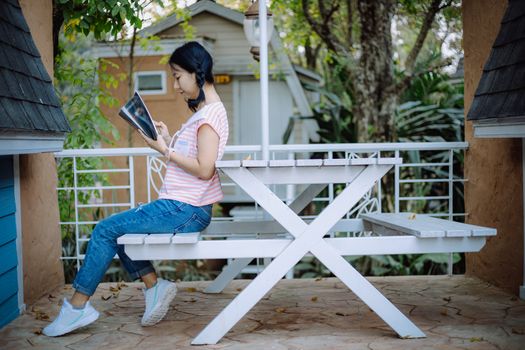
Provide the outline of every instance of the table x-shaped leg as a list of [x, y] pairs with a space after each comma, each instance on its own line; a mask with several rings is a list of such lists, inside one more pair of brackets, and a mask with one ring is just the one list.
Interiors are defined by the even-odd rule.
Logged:
[[[237, 258], [227, 265], [225, 267], [221, 273], [207, 286], [204, 292], [207, 293], [221, 293], [227, 285], [246, 267], [247, 267], [254, 258]], [[288, 206], [293, 212], [298, 214], [302, 210], [326, 187], [326, 184], [311, 184]]]
[[380, 317], [403, 338], [425, 337], [424, 333], [405, 316], [355, 269], [333, 248], [324, 242], [323, 237], [366, 193], [391, 167], [391, 165], [370, 165], [363, 168], [361, 172], [323, 211], [319, 216], [308, 225], [255, 176], [245, 167], [221, 169], [296, 238], [235, 298], [198, 335], [191, 344], [216, 344], [286, 273], [309, 251], [315, 256]]

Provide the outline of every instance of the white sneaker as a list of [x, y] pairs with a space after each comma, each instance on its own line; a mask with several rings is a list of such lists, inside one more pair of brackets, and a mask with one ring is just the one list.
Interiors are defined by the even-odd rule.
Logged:
[[144, 291], [146, 308], [141, 322], [142, 326], [150, 326], [154, 325], [163, 319], [169, 309], [170, 304], [176, 294], [177, 289], [175, 283], [168, 281], [159, 278], [155, 286], [151, 288], [142, 290]]
[[43, 334], [52, 337], [60, 336], [87, 325], [98, 319], [99, 314], [91, 305], [88, 300], [83, 309], [76, 309], [69, 303], [67, 299], [65, 299], [58, 315], [53, 322], [43, 329]]

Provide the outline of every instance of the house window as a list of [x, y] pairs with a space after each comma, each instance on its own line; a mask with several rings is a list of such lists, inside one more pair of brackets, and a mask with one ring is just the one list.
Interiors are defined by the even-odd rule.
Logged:
[[166, 71], [143, 71], [141, 72], [136, 72], [134, 80], [136, 90], [140, 93], [145, 95], [150, 94], [166, 94]]

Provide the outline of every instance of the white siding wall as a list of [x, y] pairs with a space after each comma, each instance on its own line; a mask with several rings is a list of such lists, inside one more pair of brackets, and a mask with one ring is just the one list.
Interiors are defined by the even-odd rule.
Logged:
[[228, 145], [234, 144], [233, 131], [235, 127], [234, 120], [233, 91], [233, 87], [235, 78], [235, 76], [229, 84], [221, 84], [215, 86], [218, 93], [227, 110], [229, 126], [229, 132]]
[[[249, 52], [250, 46], [244, 34], [242, 26], [217, 16], [207, 13], [202, 13], [197, 15], [190, 20], [190, 24], [196, 29], [196, 36], [209, 38], [213, 43], [213, 54], [215, 62], [215, 73], [226, 73], [249, 74], [253, 73], [252, 67], [256, 63]], [[181, 37], [183, 34], [182, 28], [176, 26], [158, 34], [162, 37]]]
[[[195, 28], [197, 37], [203, 37], [213, 45], [214, 74], [232, 74], [232, 82], [224, 85], [217, 85], [217, 90], [227, 109], [230, 125], [229, 144], [256, 144], [261, 135], [240, 137], [247, 130], [260, 130], [260, 113], [252, 113], [260, 104], [260, 92], [255, 91], [253, 87], [247, 91], [243, 91], [243, 85], [250, 81], [259, 82], [253, 77], [258, 65], [249, 52], [251, 46], [246, 39], [241, 25], [215, 15], [205, 12], [194, 16], [189, 23]], [[271, 143], [280, 143], [289, 118], [297, 109], [288, 85], [281, 81], [272, 81], [270, 87], [280, 91], [270, 91], [270, 110], [272, 115], [270, 119]], [[308, 133], [303, 122], [299, 121], [288, 143], [306, 143], [308, 139]], [[162, 38], [183, 38], [183, 29], [177, 25], [158, 34]], [[271, 73], [277, 73], [281, 68], [277, 63]]]

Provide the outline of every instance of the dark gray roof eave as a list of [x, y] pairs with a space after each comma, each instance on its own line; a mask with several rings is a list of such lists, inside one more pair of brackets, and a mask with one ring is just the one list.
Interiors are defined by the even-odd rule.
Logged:
[[19, 133], [32, 132], [63, 133], [71, 131], [69, 123], [62, 110], [60, 102], [53, 87], [51, 78], [43, 64], [40, 54], [34, 42], [29, 28], [17, 0], [0, 2], [0, 129]]
[[502, 20], [499, 32], [494, 42], [489, 56], [486, 62], [471, 105], [467, 115], [467, 120], [473, 121], [490, 120], [513, 120], [517, 117], [525, 115], [525, 58], [525, 10], [525, 1], [509, 0], [508, 6]]

